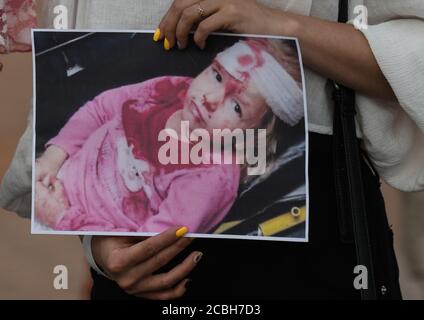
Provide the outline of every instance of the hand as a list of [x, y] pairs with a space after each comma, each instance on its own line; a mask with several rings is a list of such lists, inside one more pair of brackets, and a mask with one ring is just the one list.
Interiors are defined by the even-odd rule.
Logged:
[[129, 294], [144, 298], [150, 299], [165, 300], [176, 299], [184, 295], [187, 283], [191, 281], [185, 277], [193, 270], [202, 256], [202, 252], [193, 252], [180, 264], [166, 273], [152, 275], [157, 270], [164, 266], [191, 243], [191, 239], [178, 237], [176, 234], [178, 228], [172, 228], [156, 236], [145, 239], [130, 237], [93, 237], [92, 242], [92, 248], [93, 256], [96, 262], [103, 270], [108, 275], [124, 290]]
[[59, 221], [63, 218], [65, 212], [70, 206], [65, 190], [62, 183], [59, 179], [54, 178], [52, 184], [47, 187], [40, 182], [36, 182], [35, 187], [35, 217], [37, 221], [49, 227], [54, 228]]
[[57, 175], [64, 162], [68, 156], [67, 153], [60, 148], [52, 145], [53, 146], [49, 146], [42, 156], [36, 160], [35, 167], [35, 181], [40, 182], [47, 188], [54, 184]]
[[[199, 47], [203, 49], [208, 35], [212, 32], [223, 30], [238, 33], [265, 34], [271, 34], [275, 32], [272, 29], [275, 24], [276, 19], [282, 19], [277, 15], [283, 12], [265, 6], [254, 0], [175, 0], [163, 18], [159, 26], [159, 30], [155, 35], [155, 40], [161, 40], [165, 38], [165, 49], [171, 49], [176, 43], [180, 49], [187, 47], [188, 41], [188, 35], [192, 28], [197, 25], [194, 37], [194, 41]], [[204, 12], [203, 18], [200, 13], [200, 7]]]

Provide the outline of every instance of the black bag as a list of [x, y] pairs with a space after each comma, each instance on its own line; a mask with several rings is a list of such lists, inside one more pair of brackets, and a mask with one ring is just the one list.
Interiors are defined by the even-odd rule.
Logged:
[[[363, 300], [374, 300], [380, 298], [401, 299], [397, 269], [393, 270], [393, 266], [397, 266], [395, 255], [393, 251], [393, 237], [390, 229], [390, 237], [385, 231], [389, 229], [383, 204], [381, 212], [371, 214], [373, 230], [369, 228], [370, 214], [366, 212], [366, 207], [364, 193], [364, 187], [361, 174], [361, 153], [366, 157], [365, 152], [361, 151], [358, 139], [356, 137], [355, 112], [355, 91], [333, 82], [334, 89], [333, 98], [335, 103], [333, 128], [334, 142], [333, 150], [335, 169], [335, 184], [336, 190], [339, 228], [341, 240], [345, 242], [355, 241], [356, 252], [358, 265], [366, 266], [368, 273], [368, 289], [361, 289], [361, 296]], [[344, 23], [348, 20], [349, 0], [339, 0], [339, 16], [338, 21]], [[367, 158], [369, 166], [373, 166]], [[374, 169], [377, 179], [378, 175]]]

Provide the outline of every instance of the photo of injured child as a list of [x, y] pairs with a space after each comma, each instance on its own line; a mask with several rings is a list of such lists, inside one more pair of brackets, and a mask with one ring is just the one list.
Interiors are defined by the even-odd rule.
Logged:
[[[118, 234], [149, 235], [159, 233], [172, 226], [186, 226], [192, 234], [217, 237], [241, 236], [267, 239], [259, 227], [249, 232], [234, 227], [260, 213], [245, 212], [245, 217], [233, 219], [229, 225], [228, 217], [242, 195], [269, 178], [283, 162], [290, 162], [290, 155], [302, 163], [289, 173], [298, 182], [287, 189], [283, 199], [288, 200], [294, 195], [296, 203], [288, 209], [290, 219], [286, 216], [282, 223], [299, 227], [296, 238], [306, 239], [307, 201], [307, 187], [305, 145], [305, 104], [303, 90], [303, 78], [297, 43], [292, 39], [215, 35], [217, 43], [222, 38], [229, 38], [232, 43], [218, 52], [209, 54], [200, 71], [159, 73], [144, 80], [106, 88], [61, 118], [59, 130], [35, 142], [38, 149], [34, 158], [33, 233], [61, 232], [76, 234]], [[37, 46], [37, 39], [61, 32], [34, 31], [36, 63], [56, 50], [74, 57], [78, 48], [67, 49], [71, 44], [57, 42], [56, 47], [41, 54]], [[61, 86], [66, 86], [70, 78], [81, 77], [93, 63], [77, 57], [74, 61], [67, 57], [67, 70], [73, 68], [76, 72], [67, 73]], [[35, 115], [36, 141], [42, 134], [50, 107], [38, 107], [45, 102], [35, 98]], [[37, 95], [43, 96], [38, 80], [48, 72], [41, 64], [36, 67]], [[148, 41], [149, 33], [131, 34], [127, 41]], [[265, 222], [281, 218], [281, 212], [269, 213]], [[143, 49], [143, 55], [156, 55], [160, 48]], [[86, 38], [79, 41], [94, 41], [96, 34], [84, 34]], [[193, 49], [189, 59], [206, 54]], [[178, 66], [178, 59], [169, 51], [168, 57]], [[283, 157], [278, 152], [278, 145], [285, 145]], [[289, 132], [296, 127], [297, 136], [292, 139]], [[251, 150], [254, 163], [248, 159], [247, 150]], [[109, 40], [120, 33], [108, 33]], [[50, 90], [54, 90], [55, 81], [50, 81]], [[242, 139], [236, 140], [235, 131]], [[251, 133], [252, 139], [244, 139]]]

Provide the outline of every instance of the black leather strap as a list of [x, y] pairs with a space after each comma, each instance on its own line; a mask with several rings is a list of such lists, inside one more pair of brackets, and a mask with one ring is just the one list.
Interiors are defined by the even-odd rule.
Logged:
[[[371, 300], [376, 299], [376, 292], [373, 263], [372, 252], [368, 230], [368, 226], [363, 183], [361, 172], [360, 151], [360, 147], [356, 134], [355, 113], [355, 91], [333, 82], [334, 89], [333, 93], [333, 97], [335, 105], [333, 129], [334, 143], [335, 177], [335, 181], [339, 224], [341, 237], [343, 241], [348, 241], [354, 239], [356, 249], [358, 265], [363, 265], [367, 267], [368, 273], [368, 289], [361, 291], [361, 296], [363, 300]], [[349, 0], [339, 0], [339, 22], [345, 23], [348, 19], [349, 4]]]

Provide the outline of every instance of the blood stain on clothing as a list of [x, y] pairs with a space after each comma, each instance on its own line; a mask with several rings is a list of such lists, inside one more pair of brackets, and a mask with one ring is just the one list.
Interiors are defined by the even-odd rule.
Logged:
[[[161, 146], [167, 142], [158, 142], [159, 133], [166, 127], [167, 120], [177, 111], [183, 108], [183, 105], [189, 85], [188, 81], [181, 82], [174, 84], [170, 79], [164, 79], [156, 84], [152, 96], [151, 105], [144, 108], [138, 108], [139, 100], [128, 100], [123, 106], [123, 110], [122, 117], [124, 129], [128, 144], [134, 146], [133, 152], [136, 159], [146, 160], [152, 166], [159, 171], [163, 169], [167, 173], [185, 168], [188, 169], [194, 167], [198, 167], [203, 165], [187, 164], [172, 164], [164, 165], [160, 163], [158, 155]], [[179, 146], [181, 150], [181, 144]]]

